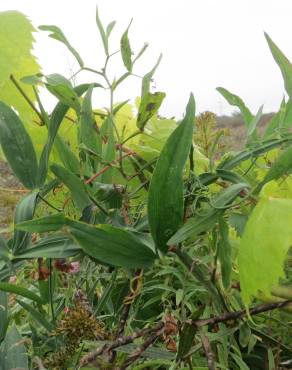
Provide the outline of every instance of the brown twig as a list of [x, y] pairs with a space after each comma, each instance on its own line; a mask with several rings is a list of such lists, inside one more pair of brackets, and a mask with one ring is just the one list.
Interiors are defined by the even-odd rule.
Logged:
[[133, 152], [129, 152], [124, 155], [119, 157], [119, 158], [112, 161], [106, 166], [97, 173], [91, 177], [87, 180], [86, 179], [85, 184], [90, 184], [92, 182], [99, 176], [108, 170], [115, 164], [119, 162], [123, 159], [131, 155], [135, 155], [135, 153]]
[[223, 314], [219, 316], [214, 317], [205, 319], [193, 320], [187, 320], [186, 322], [195, 326], [198, 328], [208, 325], [215, 325], [219, 323], [224, 322], [231, 320], [235, 320], [240, 319], [250, 314], [250, 316], [265, 312], [280, 308], [284, 308], [285, 306], [292, 305], [292, 300], [289, 300], [281, 302], [263, 304], [250, 309], [248, 313], [246, 310], [242, 310], [233, 312], [228, 312]]
[[115, 341], [110, 344], [106, 344], [104, 345], [100, 348], [98, 348], [82, 358], [80, 362], [80, 366], [83, 366], [93, 362], [99, 356], [105, 353], [108, 353], [117, 348], [133, 342], [136, 339], [152, 333], [157, 332], [164, 328], [164, 324], [163, 322], [159, 322], [155, 327], [143, 329], [136, 332], [131, 335], [117, 338]]
[[207, 365], [209, 370], [215, 370], [215, 357], [208, 337], [202, 334], [201, 337], [202, 346], [204, 350], [207, 360]]
[[13, 83], [17, 89], [26, 101], [37, 115], [41, 121], [42, 124], [40, 125], [45, 125], [45, 122], [41, 114], [37, 109], [31, 100], [27, 95], [13, 75], [11, 73], [10, 78], [10, 79]]
[[119, 369], [120, 370], [124, 370], [130, 365], [137, 360], [148, 347], [155, 342], [155, 341], [159, 336], [163, 334], [164, 329], [162, 326], [162, 328], [148, 337], [143, 344], [136, 349], [127, 359], [121, 366]]

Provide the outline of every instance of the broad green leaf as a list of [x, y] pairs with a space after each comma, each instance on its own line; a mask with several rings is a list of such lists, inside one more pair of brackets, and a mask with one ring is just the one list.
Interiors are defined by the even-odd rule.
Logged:
[[284, 192], [281, 198], [281, 192], [275, 183], [269, 183], [264, 186], [259, 201], [248, 220], [240, 243], [238, 261], [241, 291], [244, 303], [247, 305], [251, 302], [251, 298], [260, 292], [265, 295], [269, 296], [272, 287], [278, 285], [279, 279], [285, 276], [283, 268], [287, 253], [292, 243], [292, 199], [286, 198]]
[[195, 103], [193, 95], [191, 94], [186, 110], [186, 114], [183, 120], [170, 136], [162, 150], [154, 171], [150, 184], [148, 200], [148, 212], [149, 224], [152, 236], [155, 242], [156, 247], [163, 252], [167, 252], [167, 241], [172, 237], [182, 224], [183, 220], [184, 205], [183, 198], [183, 170], [191, 147], [195, 116]]
[[50, 25], [43, 25], [38, 27], [41, 30], [50, 32], [49, 37], [50, 37], [61, 42], [66, 45], [69, 51], [70, 51], [77, 61], [80, 67], [82, 68], [84, 67], [84, 63], [79, 54], [71, 45], [60, 28], [56, 26]]
[[24, 346], [23, 338], [18, 331], [14, 324], [9, 330], [6, 335], [5, 339], [2, 343], [0, 347], [0, 356], [1, 370], [11, 370], [15, 369], [27, 370], [29, 369], [28, 362], [28, 357], [25, 345]]
[[77, 206], [80, 210], [81, 211], [87, 206], [92, 203], [91, 202], [86, 192], [84, 183], [82, 182], [80, 178], [65, 168], [56, 164], [55, 164], [50, 167], [52, 172], [54, 173], [56, 177], [66, 185], [70, 191], [72, 195], [73, 199]]
[[44, 314], [40, 313], [40, 312], [30, 305], [22, 301], [18, 300], [17, 299], [18, 304], [22, 306], [31, 316], [33, 320], [37, 323], [41, 325], [49, 332], [53, 331], [54, 329], [54, 325], [47, 320]]
[[233, 94], [226, 89], [222, 87], [217, 87], [216, 90], [226, 99], [228, 103], [239, 108], [245, 123], [249, 128], [249, 124], [253, 121], [253, 116], [249, 109], [248, 109], [244, 103], [241, 98], [234, 94]]
[[182, 242], [191, 237], [193, 237], [212, 229], [218, 221], [219, 215], [223, 212], [218, 210], [213, 210], [204, 215], [191, 218], [173, 235], [167, 243], [169, 245], [174, 245]]
[[153, 94], [149, 92], [142, 96], [137, 118], [137, 127], [142, 131], [143, 131], [145, 126], [149, 120], [153, 115], [157, 113], [166, 95], [166, 94], [161, 92], [157, 92]]
[[47, 237], [40, 240], [31, 247], [27, 249], [23, 252], [17, 255], [17, 259], [42, 258], [54, 258], [52, 259], [61, 258], [65, 258], [73, 256], [80, 252], [81, 248], [70, 238], [66, 235], [54, 235]]
[[162, 58], [162, 54], [161, 54], [158, 59], [154, 67], [153, 67], [151, 71], [150, 71], [143, 77], [142, 82], [142, 88], [141, 95], [143, 98], [143, 94], [144, 95], [150, 91], [150, 84], [152, 80], [154, 74], [160, 63]]
[[92, 97], [93, 85], [91, 85], [88, 90], [84, 98], [80, 115], [80, 127], [79, 134], [80, 142], [84, 144], [86, 147], [99, 156], [101, 155], [102, 142], [101, 137], [97, 130], [98, 129], [93, 115], [91, 101]]
[[219, 221], [219, 226], [220, 236], [218, 244], [218, 258], [220, 262], [221, 268], [222, 280], [224, 288], [227, 289], [229, 288], [231, 278], [232, 264], [231, 247], [228, 236], [228, 226], [227, 224], [222, 217], [221, 217]]
[[[37, 201], [38, 192], [34, 192], [27, 195], [23, 198], [19, 202], [16, 207], [14, 218], [14, 225], [32, 219], [34, 214]], [[15, 255], [21, 251], [25, 250], [28, 245], [30, 241], [30, 234], [26, 232], [15, 230], [14, 233], [12, 246], [12, 250]]]
[[36, 176], [38, 165], [34, 148], [30, 137], [24, 127], [23, 124], [15, 112], [8, 106], [2, 102], [0, 102], [0, 143], [6, 158], [15, 175], [27, 189], [34, 189], [36, 186]]
[[36, 232], [41, 233], [51, 231], [57, 231], [61, 229], [62, 227], [66, 225], [66, 219], [63, 213], [58, 213], [53, 215], [40, 218], [32, 220], [19, 223], [16, 226], [17, 229], [26, 231], [31, 232]]
[[27, 289], [14, 284], [7, 283], [3, 282], [0, 282], [0, 291], [12, 293], [29, 299], [39, 304], [43, 304], [43, 299], [42, 301], [41, 297]]
[[[36, 117], [30, 106], [29, 106], [10, 79], [11, 74], [18, 81], [24, 76], [40, 73], [40, 67], [35, 56], [31, 53], [34, 41], [33, 34], [35, 30], [27, 17], [23, 14], [17, 11], [0, 12], [0, 48], [1, 52], [0, 59], [0, 100], [13, 107], [17, 110], [24, 124], [29, 124]], [[34, 103], [35, 96], [31, 86], [26, 85], [21, 82], [18, 82], [25, 93]]]
[[124, 33], [123, 34], [120, 42], [120, 46], [122, 58], [124, 65], [129, 72], [133, 71], [132, 70], [132, 53], [129, 40], [128, 35], [129, 28], [132, 22], [132, 19], [128, 27]]
[[156, 257], [152, 250], [137, 238], [129, 231], [108, 225], [104, 225], [94, 226], [79, 222], [70, 220], [66, 220], [71, 233], [78, 243], [87, 254], [101, 262], [107, 264], [114, 266], [118, 266], [126, 268], [140, 268], [149, 267], [154, 261]]
[[[69, 108], [69, 106], [59, 102], [54, 109], [51, 116], [50, 120], [50, 124], [48, 130], [48, 136], [47, 141], [42, 151], [39, 163], [38, 176], [37, 174], [38, 180], [38, 185], [41, 186], [45, 183], [46, 178], [48, 169], [49, 158], [54, 142], [56, 136], [59, 128]], [[78, 86], [74, 89], [77, 95], [80, 96], [88, 89], [89, 85], [87, 84], [83, 84]]]
[[80, 104], [78, 96], [73, 87], [70, 81], [66, 79], [66, 78], [59, 74], [53, 74], [45, 76], [46, 80], [45, 85], [49, 92], [53, 94], [60, 102], [74, 109], [78, 112], [80, 111]]
[[265, 33], [265, 37], [268, 43], [269, 47], [274, 59], [278, 65], [281, 71], [284, 80], [285, 86], [285, 88], [290, 98], [292, 98], [292, 65], [285, 55], [282, 52], [272, 40], [267, 33]]

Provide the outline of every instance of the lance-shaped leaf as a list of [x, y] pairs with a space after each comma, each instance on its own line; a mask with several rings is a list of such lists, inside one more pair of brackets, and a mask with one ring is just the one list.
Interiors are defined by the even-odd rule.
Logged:
[[132, 53], [129, 40], [128, 35], [129, 28], [132, 22], [132, 19], [128, 27], [121, 37], [120, 45], [122, 58], [124, 65], [129, 72], [131, 72], [133, 64], [132, 63]]
[[[17, 204], [14, 217], [14, 223], [15, 225], [21, 222], [33, 219], [35, 208], [36, 207], [38, 192], [34, 192], [27, 195]], [[12, 250], [15, 255], [19, 252], [25, 250], [28, 245], [30, 241], [30, 234], [19, 230], [16, 230], [14, 233], [12, 246]]]
[[110, 33], [107, 29], [107, 35], [106, 33], [103, 26], [99, 16], [98, 8], [96, 8], [96, 23], [100, 33], [102, 40], [105, 52], [105, 53], [108, 57], [109, 54], [108, 49], [108, 38]]
[[17, 178], [21, 181], [24, 186], [29, 189], [33, 189], [37, 186], [36, 176], [38, 165], [34, 148], [30, 137], [26, 131], [21, 121], [15, 112], [8, 106], [2, 102], [0, 102], [0, 144], [9, 164]]
[[17, 255], [17, 260], [21, 259], [38, 258], [65, 258], [70, 257], [75, 255], [81, 251], [81, 249], [71, 238], [66, 235], [51, 235], [51, 236], [41, 239], [30, 248], [26, 249], [24, 252]]
[[228, 103], [239, 108], [243, 118], [246, 125], [249, 126], [249, 125], [253, 119], [253, 116], [249, 109], [246, 106], [240, 97], [234, 94], [233, 94], [226, 89], [222, 87], [219, 87], [215, 89], [226, 99]]
[[148, 216], [151, 233], [157, 248], [164, 252], [167, 252], [167, 242], [179, 228], [183, 221], [183, 211], [184, 207], [183, 196], [183, 170], [191, 147], [195, 116], [195, 103], [193, 95], [191, 94], [186, 110], [186, 114], [183, 120], [170, 136], [162, 150], [153, 174], [150, 185], [148, 201]]
[[137, 119], [137, 127], [142, 131], [143, 131], [145, 126], [151, 117], [153, 117], [158, 111], [166, 95], [165, 93], [161, 92], [157, 92], [153, 94], [148, 92], [143, 96], [142, 97], [141, 102], [139, 108]]
[[142, 82], [142, 87], [141, 96], [142, 96], [150, 91], [150, 84], [154, 74], [160, 63], [162, 58], [162, 54], [161, 54], [158, 59], [154, 67], [143, 77]]
[[[48, 136], [47, 141], [45, 145], [41, 154], [39, 167], [37, 176], [38, 180], [39, 187], [43, 185], [46, 179], [48, 168], [49, 157], [59, 128], [69, 108], [69, 106], [59, 102], [54, 109], [51, 116], [50, 120], [50, 124], [48, 130]], [[78, 96], [80, 96], [88, 89], [89, 85], [87, 84], [83, 84], [78, 86], [74, 89]]]
[[54, 145], [58, 152], [58, 154], [65, 168], [66, 168], [75, 174], [79, 174], [80, 170], [79, 160], [77, 158], [67, 143], [58, 135], [57, 135], [55, 139]]
[[49, 92], [58, 98], [63, 104], [67, 105], [72, 108], [79, 112], [80, 108], [80, 104], [78, 96], [73, 87], [70, 81], [66, 79], [66, 78], [59, 74], [52, 74], [46, 76], [46, 81], [45, 85]]
[[219, 226], [220, 236], [218, 244], [218, 258], [220, 262], [221, 268], [222, 280], [224, 288], [226, 289], [229, 287], [230, 283], [232, 267], [231, 245], [230, 244], [228, 236], [228, 226], [227, 224], [222, 217], [221, 217], [219, 221]]
[[156, 256], [152, 250], [132, 233], [126, 230], [108, 225], [104, 225], [94, 226], [79, 222], [70, 220], [66, 220], [71, 233], [85, 253], [96, 259], [102, 263], [114, 266], [118, 266], [126, 268], [142, 268], [149, 267], [155, 260]]
[[79, 54], [71, 45], [60, 28], [56, 26], [50, 25], [43, 25], [38, 27], [40, 28], [39, 29], [44, 31], [48, 31], [51, 32], [48, 36], [59, 41], [66, 45], [66, 46], [76, 59], [78, 63], [81, 68], [84, 66], [83, 60], [81, 58]]
[[58, 214], [51, 215], [28, 221], [25, 221], [17, 224], [16, 227], [18, 229], [30, 232], [36, 232], [41, 233], [51, 231], [57, 231], [61, 229], [62, 227], [66, 225], [66, 219], [63, 213], [56, 213]]
[[81, 211], [90, 204], [91, 204], [91, 202], [86, 192], [84, 183], [82, 182], [80, 178], [65, 168], [56, 164], [55, 164], [50, 167], [55, 176], [67, 186], [70, 191], [72, 195], [72, 197], [77, 206], [80, 210]]
[[285, 86], [285, 88], [290, 98], [292, 98], [292, 65], [285, 55], [282, 52], [272, 40], [267, 33], [265, 33], [265, 37], [267, 41], [272, 54], [274, 59], [278, 65], [281, 71], [284, 80]]
[[84, 98], [80, 114], [80, 123], [79, 138], [80, 142], [84, 144], [90, 150], [98, 155], [101, 155], [101, 151], [102, 145], [101, 135], [97, 131], [97, 127], [94, 118], [92, 110], [92, 105], [91, 101], [92, 97], [93, 85], [91, 85], [88, 90]]
[[5, 336], [8, 326], [9, 322], [8, 313], [8, 296], [6, 292], [0, 291], [0, 343], [1, 343]]
[[23, 287], [13, 284], [4, 282], [0, 282], [0, 291], [2, 291], [11, 293], [16, 294], [34, 301], [35, 302], [39, 304], [43, 304], [43, 301], [41, 297], [29, 290]]

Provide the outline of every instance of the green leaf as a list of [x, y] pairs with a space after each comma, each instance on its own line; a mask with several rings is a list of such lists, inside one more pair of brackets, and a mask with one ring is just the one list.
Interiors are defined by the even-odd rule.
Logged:
[[106, 36], [107, 40], [108, 40], [111, 33], [116, 23], [116, 21], [111, 21], [113, 22], [109, 23], [106, 29]]
[[[1, 52], [0, 59], [0, 100], [15, 108], [24, 122], [24, 124], [31, 124], [31, 121], [36, 118], [35, 112], [30, 107], [11, 81], [10, 76], [13, 75], [16, 80], [19, 81], [23, 76], [27, 75], [38, 74], [41, 70], [36, 57], [31, 53], [33, 46], [34, 39], [33, 34], [35, 30], [27, 17], [18, 11], [6, 11], [0, 13], [0, 48]], [[31, 87], [21, 82], [17, 82], [32, 102], [36, 100], [34, 93]]]
[[[48, 130], [48, 136], [47, 141], [42, 151], [39, 163], [38, 176], [38, 181], [39, 187], [43, 185], [46, 179], [48, 168], [49, 157], [59, 128], [69, 108], [69, 106], [59, 102], [54, 109], [51, 116], [50, 120], [50, 124]], [[88, 89], [89, 85], [87, 84], [83, 84], [78, 86], [74, 89], [77, 95], [80, 96]]]
[[218, 210], [213, 210], [204, 215], [191, 218], [171, 237], [167, 244], [172, 245], [178, 244], [182, 242], [191, 237], [193, 237], [212, 229], [218, 221], [219, 215], [223, 212]]
[[54, 173], [56, 177], [66, 185], [70, 191], [72, 195], [73, 199], [77, 206], [80, 210], [81, 211], [90, 204], [91, 204], [91, 202], [86, 192], [84, 183], [81, 180], [81, 179], [67, 169], [63, 167], [56, 164], [55, 164], [50, 167], [52, 172]]
[[281, 128], [285, 120], [286, 110], [287, 112], [288, 105], [291, 106], [291, 101], [289, 101], [286, 105], [284, 97], [281, 102], [280, 108], [278, 112], [274, 115], [266, 127], [264, 134], [264, 139], [268, 138], [272, 135], [276, 133], [277, 134], [279, 129]]
[[42, 301], [41, 297], [27, 289], [14, 284], [7, 283], [3, 282], [0, 282], [0, 291], [2, 291], [12, 293], [29, 299], [41, 305], [43, 304], [43, 299]]
[[143, 94], [144, 95], [150, 91], [150, 84], [154, 74], [160, 63], [162, 58], [162, 54], [161, 54], [158, 59], [155, 65], [152, 69], [151, 71], [150, 71], [143, 77], [142, 82], [142, 88], [141, 95], [143, 98]]
[[34, 148], [30, 137], [26, 131], [21, 121], [15, 112], [8, 106], [2, 102], [0, 102], [0, 143], [6, 158], [14, 173], [26, 188], [33, 189], [36, 187], [36, 176], [38, 165]]
[[142, 96], [141, 102], [139, 108], [136, 126], [142, 131], [143, 131], [145, 126], [151, 117], [157, 113], [166, 95], [166, 94], [161, 92], [157, 92], [153, 94], [148, 92]]
[[64, 226], [66, 225], [66, 219], [63, 213], [58, 213], [53, 215], [40, 218], [32, 220], [19, 223], [16, 226], [17, 229], [26, 231], [31, 232], [36, 232], [41, 233], [51, 231], [55, 231], [59, 230]]
[[220, 238], [218, 244], [218, 258], [220, 262], [221, 268], [222, 280], [224, 288], [227, 289], [229, 288], [231, 279], [232, 264], [231, 247], [228, 236], [228, 226], [227, 224], [222, 217], [219, 220], [219, 224]]
[[1, 343], [5, 336], [8, 326], [9, 322], [8, 315], [8, 296], [6, 292], [0, 291], [0, 343]]
[[71, 233], [78, 243], [87, 254], [96, 259], [102, 263], [127, 268], [140, 268], [149, 267], [154, 261], [156, 257], [152, 250], [148, 246], [143, 243], [131, 233], [129, 231], [108, 225], [104, 225], [94, 226], [79, 222], [70, 220], [66, 220], [71, 232]]
[[80, 104], [78, 96], [73, 87], [70, 81], [66, 79], [66, 78], [59, 74], [53, 74], [45, 76], [46, 81], [45, 85], [49, 92], [53, 94], [60, 102], [74, 109], [78, 112], [80, 111]]
[[186, 110], [186, 114], [183, 120], [170, 136], [162, 150], [154, 171], [150, 184], [148, 200], [148, 216], [151, 233], [157, 248], [163, 252], [167, 252], [167, 241], [172, 237], [182, 224], [184, 207], [183, 196], [183, 170], [191, 147], [195, 116], [195, 103], [193, 95], [191, 94]]
[[124, 65], [129, 72], [131, 72], [133, 64], [132, 63], [132, 53], [129, 40], [128, 35], [129, 28], [132, 22], [132, 19], [127, 29], [126, 30], [123, 34], [120, 42], [120, 46], [122, 58]]
[[50, 332], [54, 330], [54, 325], [52, 324], [48, 321], [47, 320], [44, 315], [40, 313], [40, 312], [30, 305], [22, 301], [18, 300], [17, 299], [18, 304], [22, 306], [31, 316], [33, 320], [34, 320], [39, 324], [43, 326], [48, 332]]
[[256, 131], [255, 131], [263, 114], [262, 112], [263, 110], [263, 104], [259, 109], [256, 115], [251, 121], [248, 126], [247, 136], [250, 137], [255, 135], [256, 133]]
[[265, 184], [269, 182], [269, 181], [276, 180], [280, 178], [285, 175], [289, 175], [291, 173], [292, 169], [292, 146], [290, 146], [280, 153], [280, 154], [273, 164], [263, 180], [258, 186], [256, 191], [259, 192]]
[[59, 41], [66, 45], [69, 51], [70, 51], [77, 61], [81, 69], [82, 68], [84, 67], [84, 63], [79, 54], [71, 45], [60, 28], [56, 26], [50, 25], [43, 25], [38, 27], [40, 30], [52, 32], [48, 36]]
[[92, 98], [93, 85], [91, 85], [88, 90], [84, 98], [80, 115], [80, 128], [79, 135], [81, 144], [82, 143], [89, 149], [101, 157], [102, 144], [101, 135], [97, 132], [97, 128], [96, 123], [93, 116], [91, 100]]
[[236, 183], [238, 184], [233, 184], [231, 185], [227, 188], [220, 192], [215, 196], [211, 199], [210, 203], [213, 208], [218, 209], [224, 209], [229, 208], [231, 204], [241, 192], [246, 190], [248, 187], [247, 183]]
[[100, 33], [102, 40], [105, 52], [105, 53], [108, 57], [109, 54], [108, 49], [108, 38], [110, 33], [108, 29], [107, 28], [108, 37], [106, 34], [104, 30], [103, 26], [99, 17], [98, 8], [96, 8], [96, 23]]
[[13, 325], [9, 330], [0, 348], [0, 356], [1, 370], [9, 370], [16, 369], [27, 370], [29, 369], [28, 364], [28, 358], [22, 336], [19, 333], [15, 325]]
[[[18, 224], [18, 223], [30, 220], [33, 218], [37, 201], [38, 192], [34, 192], [27, 195], [23, 198], [19, 202], [16, 207], [14, 218], [14, 225]], [[15, 255], [21, 251], [25, 250], [28, 245], [30, 241], [30, 235], [29, 233], [17, 230], [14, 233], [13, 239], [12, 250]]]
[[274, 59], [278, 65], [281, 71], [284, 80], [286, 92], [287, 92], [290, 98], [292, 98], [292, 65], [285, 55], [282, 52], [272, 40], [267, 33], [265, 33], [265, 37], [268, 43], [269, 47]]
[[54, 145], [58, 152], [58, 154], [65, 168], [74, 173], [75, 174], [79, 174], [80, 170], [80, 168], [79, 161], [73, 152], [64, 140], [58, 135], [57, 135], [55, 139]]
[[27, 249], [23, 252], [18, 254], [16, 259], [43, 258], [54, 258], [52, 259], [61, 258], [65, 258], [73, 256], [80, 252], [81, 248], [70, 238], [66, 235], [53, 235], [48, 237], [47, 237], [40, 240], [36, 243], [32, 247]]
[[285, 276], [283, 269], [283, 265], [292, 242], [292, 236], [291, 232], [292, 226], [292, 199], [286, 198], [277, 187], [277, 183], [269, 183], [263, 188], [260, 201], [253, 210], [251, 215], [248, 220], [240, 243], [238, 261], [241, 291], [243, 301], [247, 306], [250, 302], [252, 296], [256, 296], [260, 292], [269, 296], [271, 288], [279, 283], [279, 279]]
[[244, 103], [241, 98], [234, 94], [233, 94], [226, 89], [222, 87], [217, 87], [216, 90], [226, 99], [228, 103], [239, 108], [245, 123], [249, 128], [249, 124], [253, 121], [253, 116], [249, 109], [248, 109]]

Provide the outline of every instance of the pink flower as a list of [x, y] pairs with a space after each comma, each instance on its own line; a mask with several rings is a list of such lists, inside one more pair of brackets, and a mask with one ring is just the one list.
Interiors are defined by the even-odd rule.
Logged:
[[77, 260], [76, 262], [71, 262], [70, 265], [70, 270], [69, 272], [73, 274], [79, 272], [80, 268], [80, 264]]

